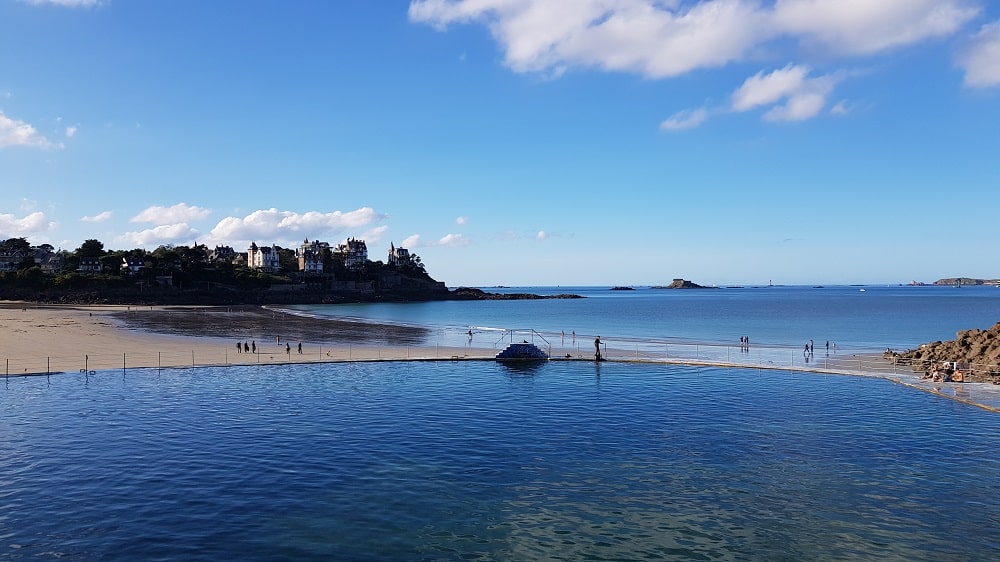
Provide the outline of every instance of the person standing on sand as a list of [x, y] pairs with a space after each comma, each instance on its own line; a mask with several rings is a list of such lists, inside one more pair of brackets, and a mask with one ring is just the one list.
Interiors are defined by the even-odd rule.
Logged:
[[297, 350], [300, 355], [303, 353], [302, 350], [302, 343], [300, 342], [298, 342]]
[[257, 353], [257, 350], [255, 341], [254, 339], [251, 343], [252, 347], [251, 348], [253, 353]]
[[286, 354], [290, 359], [290, 344], [286, 342]]
[[237, 342], [237, 351], [238, 353], [242, 353], [242, 342]]
[[600, 346], [601, 346], [600, 336], [597, 336], [594, 343], [595, 347], [595, 360], [600, 361], [602, 358]]
[[245, 340], [243, 343], [244, 352], [247, 353], [251, 352], [250, 351], [250, 348], [248, 343]]

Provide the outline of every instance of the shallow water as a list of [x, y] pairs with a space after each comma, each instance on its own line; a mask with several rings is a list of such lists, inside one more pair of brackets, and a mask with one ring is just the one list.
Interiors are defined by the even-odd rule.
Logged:
[[[811, 339], [819, 349], [828, 341], [837, 344], [839, 350], [872, 351], [913, 348], [923, 343], [953, 339], [958, 331], [974, 328], [987, 329], [1000, 320], [1000, 288], [989, 286], [952, 287], [930, 286], [810, 287], [806, 286], [721, 288], [700, 290], [667, 290], [642, 287], [629, 291], [613, 291], [606, 287], [536, 287], [488, 290], [496, 292], [527, 292], [539, 294], [574, 293], [587, 298], [502, 301], [450, 301], [415, 303], [370, 303], [339, 305], [309, 305], [286, 307], [298, 313], [324, 317], [395, 323], [428, 328], [425, 344], [461, 345], [471, 325], [477, 341], [491, 343], [501, 336], [491, 329], [533, 329], [543, 333], [553, 345], [570, 344], [573, 331], [583, 347], [597, 335], [613, 340], [647, 340], [737, 344], [740, 337], [747, 336], [754, 345], [800, 347]], [[566, 332], [565, 341], [561, 341], [560, 332]]]
[[642, 364], [548, 363], [517, 368], [471, 362], [340, 364], [122, 372], [6, 379], [0, 400], [0, 559], [173, 560], [178, 559], [524, 560], [639, 559], [788, 560], [816, 559], [979, 560], [1000, 556], [995, 530], [1000, 524], [1000, 416], [881, 380], [797, 373]]

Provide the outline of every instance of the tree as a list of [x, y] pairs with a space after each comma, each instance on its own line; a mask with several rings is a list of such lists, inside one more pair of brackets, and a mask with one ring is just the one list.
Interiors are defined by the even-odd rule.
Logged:
[[104, 244], [98, 240], [94, 239], [87, 239], [82, 243], [80, 247], [76, 249], [75, 253], [77, 257], [102, 257], [105, 253], [104, 248]]
[[19, 251], [26, 252], [30, 251], [31, 246], [24, 237], [20, 238], [11, 238], [0, 242], [0, 252], [10, 252]]

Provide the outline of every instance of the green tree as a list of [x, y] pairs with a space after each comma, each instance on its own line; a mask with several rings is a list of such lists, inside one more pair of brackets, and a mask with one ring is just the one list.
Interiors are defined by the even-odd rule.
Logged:
[[104, 244], [98, 240], [94, 239], [87, 239], [82, 243], [80, 247], [75, 250], [75, 255], [78, 257], [101, 257], [105, 255]]

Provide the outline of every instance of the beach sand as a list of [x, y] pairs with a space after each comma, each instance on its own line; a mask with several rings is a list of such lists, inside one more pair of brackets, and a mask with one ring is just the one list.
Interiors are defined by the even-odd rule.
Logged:
[[[41, 374], [59, 372], [150, 367], [176, 367], [402, 359], [491, 358], [497, 353], [493, 348], [441, 347], [424, 343], [425, 330], [419, 328], [327, 320], [292, 315], [257, 307], [156, 307], [45, 305], [7, 302], [0, 304], [0, 369], [6, 375]], [[256, 345], [257, 353], [237, 352], [237, 341]], [[302, 353], [297, 352], [301, 341]]]
[[[418, 327], [377, 324], [300, 316], [256, 306], [214, 307], [96, 305], [49, 305], [0, 301], [0, 374], [9, 376], [88, 371], [124, 370], [141, 368], [400, 360], [492, 360], [499, 349], [480, 341], [468, 346], [450, 347], [428, 344], [427, 330]], [[619, 361], [648, 361], [713, 366], [751, 367], [885, 378], [924, 391], [1000, 412], [1000, 386], [984, 383], [930, 383], [904, 367], [900, 372], [876, 354], [865, 356], [853, 355], [835, 365], [789, 366], [733, 362], [696, 356], [640, 357], [627, 348], [606, 347], [606, 358]], [[552, 348], [552, 359], [593, 361], [588, 349]], [[237, 352], [236, 342], [256, 344], [257, 353]]]

